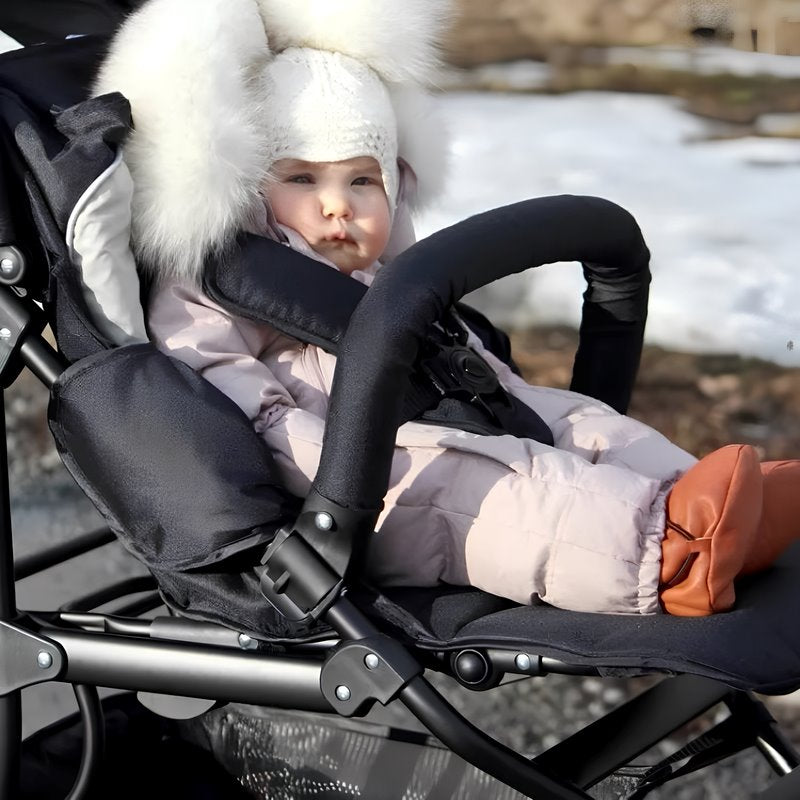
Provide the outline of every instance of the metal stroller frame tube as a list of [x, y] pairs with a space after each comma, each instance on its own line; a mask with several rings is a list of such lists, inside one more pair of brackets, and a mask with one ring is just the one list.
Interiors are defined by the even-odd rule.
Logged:
[[118, 541], [110, 528], [104, 527], [75, 537], [67, 542], [58, 543], [40, 552], [35, 552], [15, 559], [15, 575], [17, 581], [29, 577], [72, 558], [91, 551], [104, 545]]
[[[6, 438], [5, 393], [0, 391], [0, 536], [0, 623], [11, 622], [17, 617], [10, 507], [10, 497], [8, 479], [8, 458]], [[0, 797], [15, 797], [18, 790], [21, 734], [21, 689], [15, 689], [0, 698]]]
[[59, 679], [71, 683], [100, 685], [106, 687], [273, 706], [281, 708], [302, 708], [309, 711], [331, 712], [332, 708], [322, 694], [320, 687], [321, 662], [317, 659], [288, 659], [284, 657], [180, 642], [144, 640], [140, 638], [42, 627], [37, 633], [61, 645], [66, 655], [65, 669]]
[[[19, 341], [19, 349], [15, 358], [3, 361], [3, 379], [7, 369], [12, 375], [17, 368], [16, 363], [23, 362], [49, 389], [66, 365], [65, 361], [40, 335], [32, 321], [35, 314], [30, 303], [26, 305], [6, 290], [0, 299], [3, 310], [3, 320], [16, 320], [19, 325], [11, 325], [11, 353]], [[6, 435], [4, 392], [0, 390], [0, 510], [0, 623], [12, 623], [20, 617], [16, 604], [15, 581], [17, 577], [14, 561], [9, 488], [8, 480], [9, 468]], [[22, 731], [21, 718], [21, 688], [13, 688], [0, 698], [0, 797], [17, 797], [19, 786]], [[85, 729], [85, 739], [79, 771], [68, 800], [84, 797], [95, 775], [103, 749], [104, 733], [101, 709], [95, 687], [74, 686]], [[23, 566], [22, 573], [29, 567], [37, 565], [32, 562]]]
[[[544, 800], [584, 800], [590, 797], [577, 787], [551, 778], [541, 769], [534, 766], [530, 760], [501, 744], [474, 726], [457, 712], [422, 676], [418, 674], [400, 689], [397, 699], [452, 751], [487, 774], [528, 796]], [[345, 597], [341, 597], [326, 611], [325, 618], [344, 638], [358, 641], [371, 639], [380, 634], [369, 620]], [[378, 648], [377, 656], [383, 655]], [[390, 662], [390, 655], [385, 659]]]
[[527, 759], [496, 741], [473, 726], [446, 703], [427, 681], [420, 677], [415, 679], [401, 691], [399, 699], [429, 730], [455, 752], [470, 763], [511, 787], [533, 798], [544, 800], [575, 800], [591, 797], [578, 788], [551, 778]]
[[41, 337], [35, 336], [26, 338], [21, 344], [20, 355], [23, 362], [49, 390], [52, 387], [59, 375], [67, 366], [66, 361]]
[[84, 743], [77, 776], [70, 792], [65, 800], [79, 800], [87, 795], [90, 788], [100, 766], [101, 758], [105, 748], [105, 729], [102, 708], [96, 687], [79, 684], [75, 684], [74, 689], [84, 727]]

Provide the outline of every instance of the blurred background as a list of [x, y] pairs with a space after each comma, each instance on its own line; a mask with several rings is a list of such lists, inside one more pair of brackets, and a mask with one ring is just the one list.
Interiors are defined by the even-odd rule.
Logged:
[[[755, 444], [767, 458], [790, 457], [800, 452], [800, 362], [794, 341], [800, 337], [800, 286], [796, 279], [800, 199], [800, 3], [795, 0], [579, 0], [499, 0], [493, 4], [460, 0], [461, 16], [447, 44], [448, 68], [441, 77], [438, 104], [452, 141], [450, 179], [444, 200], [419, 220], [421, 236], [482, 210], [529, 197], [563, 193], [597, 195], [618, 202], [637, 218], [652, 253], [652, 282], [645, 357], [632, 411], [698, 456], [731, 440]], [[519, 360], [531, 381], [561, 385], [567, 384], [584, 284], [575, 264], [542, 267], [485, 288], [470, 299], [513, 334]]]
[[[444, 197], [417, 220], [420, 237], [480, 211], [530, 197], [564, 193], [598, 195], [623, 205], [638, 219], [651, 250], [653, 278], [646, 348], [631, 411], [698, 456], [732, 440], [756, 445], [764, 458], [800, 457], [800, 281], [796, 280], [800, 213], [800, 0], [457, 0], [460, 16], [446, 44], [447, 65], [437, 80], [436, 103], [450, 134], [450, 176]], [[16, 551], [21, 554], [103, 522], [61, 466], [43, 422], [48, 396], [30, 375], [24, 375], [6, 395]], [[550, 265], [482, 290], [470, 299], [511, 334], [516, 359], [531, 382], [568, 386], [583, 284], [578, 264]], [[453, 696], [464, 712], [523, 750], [537, 751], [630, 694], [630, 683], [553, 678], [504, 687], [499, 694]], [[4, 0], [0, 6], [0, 51], [81, 34], [112, 31], [137, 0]], [[142, 569], [114, 544], [78, 568], [68, 565], [18, 585], [20, 608], [49, 608], [65, 601], [79, 584], [87, 591]], [[770, 776], [747, 754], [730, 760], [716, 772], [714, 785], [688, 780], [668, 797], [741, 797], [741, 775]], [[25, 690], [24, 723], [27, 733], [73, 710], [72, 694], [64, 686], [48, 685]], [[800, 724], [793, 697], [769, 701], [799, 745]]]

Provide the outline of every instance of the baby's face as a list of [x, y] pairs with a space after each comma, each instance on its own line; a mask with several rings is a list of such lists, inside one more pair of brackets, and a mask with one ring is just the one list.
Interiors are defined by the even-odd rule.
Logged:
[[275, 180], [267, 187], [267, 197], [277, 221], [300, 233], [314, 250], [332, 262], [344, 273], [370, 266], [383, 252], [388, 242], [391, 227], [389, 207], [378, 162], [372, 157], [360, 157], [337, 162], [310, 162], [284, 158], [274, 164], [272, 170]]

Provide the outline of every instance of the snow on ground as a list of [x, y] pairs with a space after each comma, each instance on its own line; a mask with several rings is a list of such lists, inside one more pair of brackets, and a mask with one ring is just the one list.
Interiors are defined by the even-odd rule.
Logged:
[[[800, 365], [800, 282], [796, 281], [800, 243], [800, 140], [749, 137], [722, 141], [708, 140], [709, 123], [684, 111], [675, 98], [605, 92], [577, 93], [558, 96], [462, 92], [439, 95], [437, 104], [452, 133], [452, 170], [445, 197], [419, 220], [418, 233], [423, 236], [480, 211], [531, 197], [565, 193], [597, 195], [617, 202], [636, 216], [654, 257], [647, 340], [690, 350], [734, 351], [768, 358], [789, 365]], [[548, 266], [502, 282], [471, 298], [501, 324], [523, 325], [533, 322], [578, 322], [583, 281], [578, 265]]]
[[702, 46], [689, 47], [667, 46], [641, 47], [612, 47], [605, 50], [606, 62], [612, 64], [631, 64], [694, 72], [707, 75], [724, 73], [745, 76], [764, 74], [787, 78], [800, 76], [800, 57], [743, 51], [729, 46], [710, 44]]
[[[709, 44], [700, 46], [651, 46], [647, 47], [621, 46], [595, 49], [594, 54], [599, 65], [630, 65], [634, 67], [709, 75], [725, 74], [746, 77], [769, 75], [780, 78], [800, 78], [800, 57], [749, 52], [722, 45]], [[465, 69], [445, 68], [439, 82], [446, 88], [466, 88], [470, 85], [489, 86], [504, 86], [511, 90], [533, 90], [546, 88], [554, 74], [549, 64], [530, 59], [522, 59], [506, 63], [490, 63]]]

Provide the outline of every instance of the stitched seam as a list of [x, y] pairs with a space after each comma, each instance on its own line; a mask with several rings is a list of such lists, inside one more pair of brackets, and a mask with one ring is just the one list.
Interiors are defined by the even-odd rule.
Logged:
[[[521, 474], [514, 469], [514, 475], [520, 478], [527, 478], [536, 480], [546, 486], [563, 487], [574, 491], [578, 491], [586, 495], [595, 496], [606, 498], [613, 495], [607, 492], [593, 489], [588, 489], [578, 484], [563, 482], [558, 482], [537, 476]], [[641, 507], [636, 501], [614, 497], [615, 501], [640, 511]], [[663, 480], [658, 482], [663, 484]], [[650, 479], [654, 481], [659, 479]]]
[[[433, 503], [415, 504], [396, 501], [393, 504], [394, 507], [410, 509], [431, 509], [450, 515], [474, 520], [477, 518], [476, 515], [444, 508]], [[502, 527], [511, 527], [509, 524]]]

